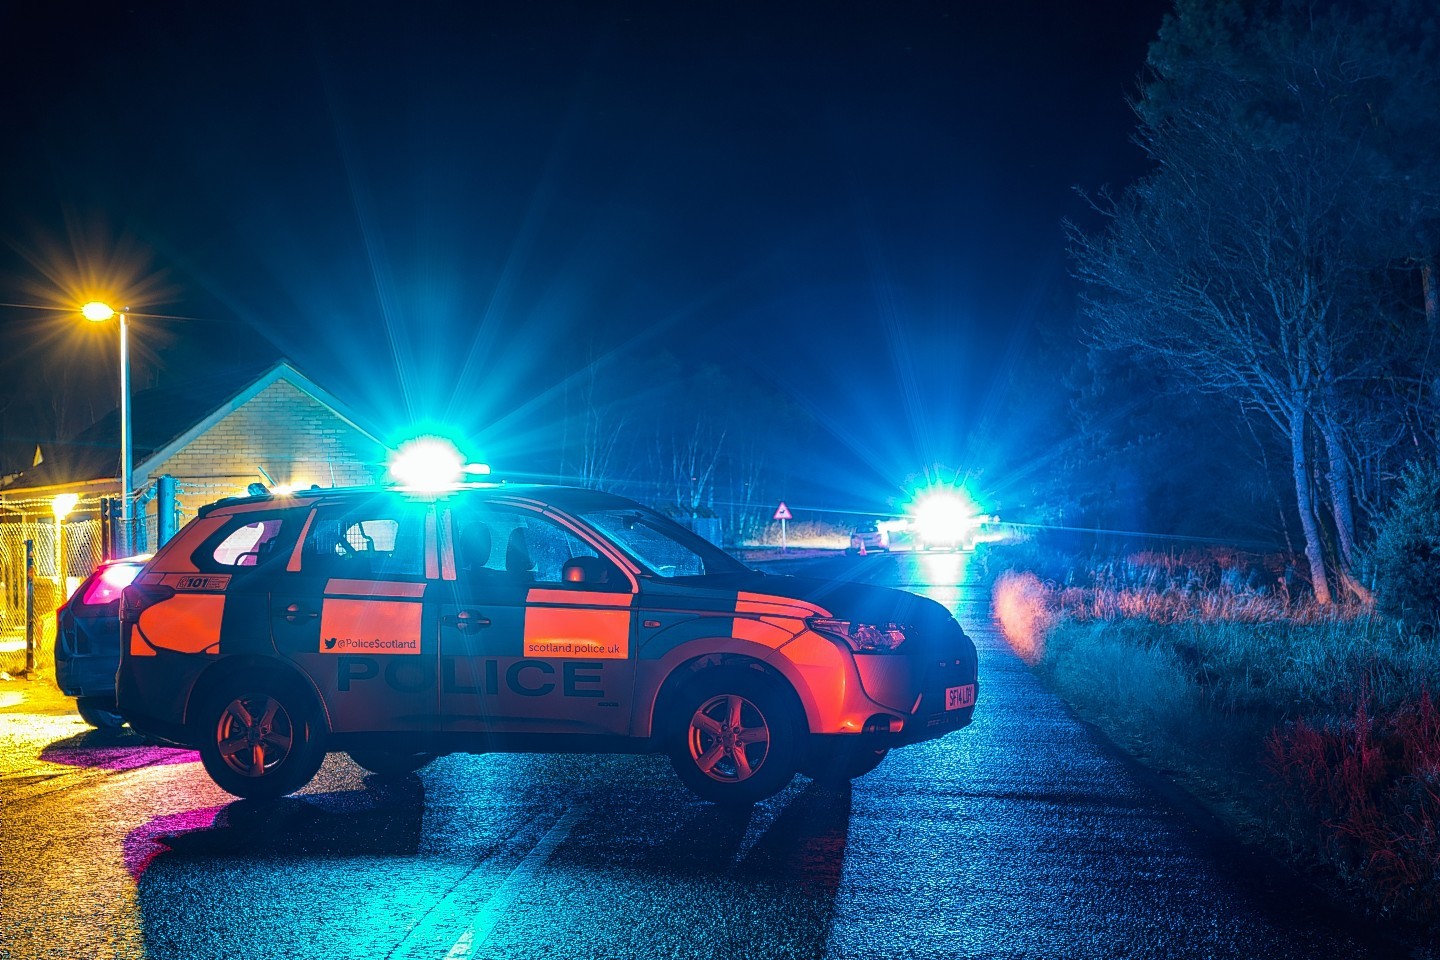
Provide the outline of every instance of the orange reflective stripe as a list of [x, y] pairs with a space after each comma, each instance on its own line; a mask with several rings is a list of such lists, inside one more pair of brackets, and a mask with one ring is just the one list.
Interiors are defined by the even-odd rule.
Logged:
[[800, 600], [746, 592], [737, 592], [736, 613], [743, 614], [755, 614], [797, 618], [813, 616], [829, 617], [829, 612], [815, 604]]
[[157, 649], [193, 654], [218, 651], [221, 623], [225, 599], [223, 595], [192, 593], [178, 593], [173, 597], [145, 608], [140, 614], [138, 622], [132, 630], [131, 651], [134, 655], [138, 639], [136, 632], [142, 633], [150, 645]]
[[[732, 635], [736, 638], [775, 647], [791, 639], [795, 631], [767, 620], [737, 616], [733, 621]], [[791, 624], [796, 622], [791, 620]]]
[[295, 573], [301, 571], [301, 557], [311, 525], [317, 512], [312, 509], [307, 516], [286, 565], [287, 572]]
[[528, 657], [544, 657], [568, 659], [624, 659], [629, 657], [632, 595], [598, 591], [533, 588], [528, 592], [524, 632], [524, 655]]
[[554, 657], [568, 659], [626, 659], [629, 655], [630, 611], [593, 609], [571, 609], [555, 607], [542, 607], [527, 610], [525, 620], [524, 655], [528, 657]]
[[735, 638], [754, 642], [777, 648], [789, 641], [802, 630], [804, 617], [827, 614], [822, 608], [804, 601], [762, 594], [739, 592], [736, 600], [732, 634]]
[[619, 593], [611, 591], [590, 591], [574, 589], [537, 588], [529, 589], [527, 596], [527, 604], [553, 604], [618, 607], [630, 607], [633, 601], [633, 595], [629, 593]]
[[426, 583], [360, 580], [333, 578], [326, 582], [325, 595], [339, 595], [373, 597], [390, 597], [421, 598], [426, 590]]
[[166, 572], [198, 572], [198, 568], [191, 558], [191, 554], [199, 544], [229, 521], [228, 515], [213, 515], [208, 517], [191, 521], [177, 535], [179, 549], [166, 550]]
[[417, 655], [422, 652], [421, 633], [422, 604], [405, 600], [364, 600], [327, 598], [323, 601], [318, 652], [331, 654], [360, 653], [391, 655]]

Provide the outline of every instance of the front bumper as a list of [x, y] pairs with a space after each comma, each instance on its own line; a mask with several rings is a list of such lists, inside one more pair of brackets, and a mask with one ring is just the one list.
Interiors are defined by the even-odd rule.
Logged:
[[868, 738], [896, 746], [940, 737], [971, 723], [979, 692], [977, 655], [972, 641], [951, 621], [943, 635], [927, 638], [920, 649], [908, 656], [880, 655], [856, 655], [855, 660], [862, 687], [871, 700], [888, 709], [867, 720], [861, 733]]
[[[902, 746], [936, 739], [963, 728], [971, 723], [975, 708], [974, 700], [964, 707], [946, 709], [947, 689], [953, 689], [940, 684], [922, 693], [913, 711], [908, 714], [879, 713], [869, 719], [860, 732], [859, 739], [868, 746], [881, 747]], [[955, 685], [970, 688], [973, 697], [978, 698], [978, 684], [972, 679], [969, 684]]]

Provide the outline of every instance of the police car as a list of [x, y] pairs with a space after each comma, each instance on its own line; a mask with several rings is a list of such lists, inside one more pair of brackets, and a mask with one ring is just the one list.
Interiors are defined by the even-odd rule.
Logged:
[[240, 798], [274, 798], [304, 787], [329, 751], [345, 751], [358, 765], [379, 774], [404, 774], [450, 752], [665, 752], [682, 781], [704, 800], [751, 804], [784, 789], [797, 772], [836, 782], [873, 770], [890, 748], [943, 736], [970, 723], [977, 691], [975, 647], [951, 615], [937, 603], [895, 589], [761, 574], [660, 514], [624, 498], [586, 489], [499, 484], [428, 493], [389, 489], [336, 489], [230, 499], [207, 506], [151, 559], [124, 594], [117, 702], [133, 729], [196, 750], [216, 784]]

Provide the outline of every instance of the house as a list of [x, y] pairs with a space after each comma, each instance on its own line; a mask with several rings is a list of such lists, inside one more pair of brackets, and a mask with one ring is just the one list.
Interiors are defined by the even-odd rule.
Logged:
[[[226, 496], [243, 495], [251, 483], [293, 487], [353, 485], [380, 481], [386, 465], [386, 448], [342, 402], [284, 360], [264, 369], [208, 371], [205, 376], [137, 392], [131, 402], [134, 528], [128, 553], [153, 551], [162, 529], [176, 529], [205, 505]], [[115, 411], [67, 442], [41, 445], [31, 466], [0, 480], [0, 623], [14, 622], [16, 603], [23, 604], [26, 541], [30, 542], [37, 580], [51, 583], [38, 608], [53, 607], [53, 594], [66, 594], [118, 539], [111, 536], [107, 507], [121, 496], [119, 411]], [[173, 478], [173, 497], [157, 497], [164, 477]], [[157, 512], [163, 499], [173, 513], [161, 524]]]

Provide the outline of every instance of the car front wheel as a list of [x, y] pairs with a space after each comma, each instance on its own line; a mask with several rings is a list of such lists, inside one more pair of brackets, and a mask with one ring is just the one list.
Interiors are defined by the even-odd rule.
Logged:
[[324, 730], [314, 699], [295, 684], [277, 683], [258, 674], [242, 674], [224, 681], [205, 700], [199, 716], [199, 750], [205, 770], [223, 790], [245, 799], [272, 799], [297, 791], [312, 779], [324, 758]]
[[801, 721], [794, 699], [778, 682], [751, 670], [725, 669], [701, 674], [682, 689], [674, 702], [668, 753], [679, 778], [699, 797], [715, 804], [752, 805], [780, 791], [791, 781], [798, 767]]

